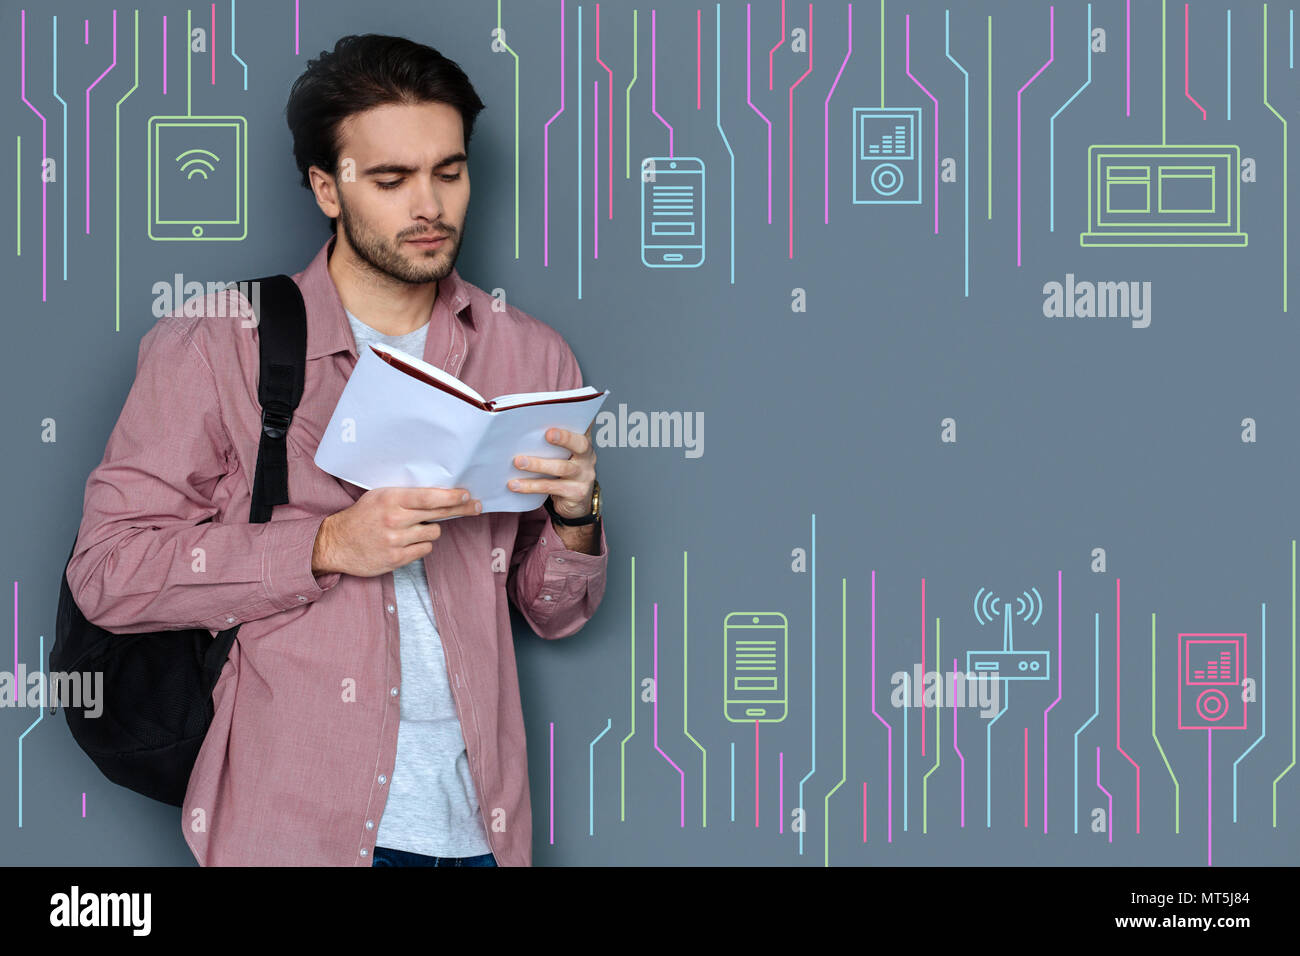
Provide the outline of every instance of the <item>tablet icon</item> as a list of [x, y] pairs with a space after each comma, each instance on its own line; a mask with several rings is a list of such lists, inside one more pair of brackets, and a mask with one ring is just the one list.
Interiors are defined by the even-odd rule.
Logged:
[[247, 122], [242, 116], [153, 116], [148, 121], [147, 169], [148, 235], [155, 241], [240, 241], [247, 236]]

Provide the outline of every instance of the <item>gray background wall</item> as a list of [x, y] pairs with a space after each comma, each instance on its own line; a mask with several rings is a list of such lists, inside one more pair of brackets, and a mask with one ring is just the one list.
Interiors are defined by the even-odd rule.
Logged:
[[[1161, 4], [1118, 0], [1090, 4], [1108, 49], [1091, 55], [1092, 81], [1055, 120], [1055, 229], [1051, 228], [1050, 120], [1088, 78], [1088, 3], [968, 2], [950, 8], [950, 54], [970, 72], [968, 144], [962, 73], [944, 54], [946, 9], [936, 2], [885, 3], [885, 102], [923, 109], [923, 205], [854, 205], [850, 164], [852, 107], [881, 104], [881, 4], [853, 3], [850, 59], [848, 4], [789, 3], [780, 48], [779, 2], [657, 5], [637, 9], [637, 78], [632, 90], [633, 6], [601, 5], [601, 56], [614, 78], [614, 218], [607, 218], [607, 75], [595, 55], [596, 4], [564, 3], [564, 110], [550, 126], [550, 261], [543, 266], [543, 125], [560, 106], [560, 1], [500, 5], [511, 54], [492, 50], [495, 3], [303, 3], [295, 35], [294, 3], [236, 4], [237, 61], [230, 55], [231, 2], [217, 3], [216, 54], [193, 54], [192, 112], [248, 117], [249, 217], [243, 242], [151, 242], [144, 227], [146, 119], [185, 111], [183, 5], [139, 7], [139, 86], [120, 104], [120, 156], [115, 158], [115, 105], [134, 82], [133, 8], [118, 8], [116, 65], [90, 93], [90, 234], [86, 234], [85, 91], [113, 60], [110, 6], [66, 1], [25, 10], [26, 99], [48, 119], [45, 152], [59, 162], [42, 217], [41, 120], [20, 99], [21, 8], [7, 2], [0, 17], [10, 71], [0, 109], [11, 145], [0, 144], [1, 272], [8, 293], [0, 579], [12, 594], [17, 657], [32, 669], [52, 641], [59, 574], [79, 520], [82, 493], [132, 381], [139, 338], [152, 326], [152, 285], [179, 272], [204, 282], [301, 269], [327, 235], [327, 224], [297, 181], [282, 112], [288, 87], [310, 58], [348, 32], [395, 32], [433, 45], [463, 65], [487, 105], [474, 135], [473, 192], [461, 274], [556, 327], [573, 346], [589, 383], [613, 389], [608, 407], [704, 415], [704, 454], [689, 459], [682, 448], [599, 447], [611, 555], [609, 588], [599, 613], [577, 636], [546, 644], [515, 620], [531, 769], [536, 864], [1207, 864], [1212, 823], [1214, 864], [1292, 863], [1300, 846], [1300, 769], [1272, 782], [1295, 758], [1294, 534], [1296, 291], [1283, 309], [1283, 124], [1263, 104], [1263, 5], [1232, 4], [1230, 73], [1225, 3], [1191, 4], [1187, 85], [1207, 119], [1183, 91], [1183, 5], [1167, 4], [1163, 93]], [[108, 783], [74, 745], [61, 716], [38, 723], [22, 741], [23, 825], [18, 828], [18, 740], [37, 715], [19, 708], [0, 711], [0, 821], [4, 863], [189, 863], [176, 812]], [[1088, 145], [1170, 143], [1237, 144], [1258, 172], [1240, 191], [1246, 248], [1083, 248]], [[969, 709], [957, 714], [966, 790], [946, 708], [936, 771], [932, 710], [925, 757], [915, 709], [903, 767], [903, 711], [889, 706], [889, 675], [920, 662], [923, 579], [929, 668], [939, 619], [944, 669], [968, 650], [1000, 646], [1000, 625], [980, 626], [971, 605], [980, 587], [1009, 597], [1036, 586], [1046, 602], [1039, 625], [1017, 624], [1016, 647], [1055, 651], [1059, 573], [1063, 695], [1048, 717], [1047, 833], [1043, 829], [1043, 716], [1056, 687], [1019, 684], [992, 734], [991, 825], [985, 825], [985, 721]], [[1232, 764], [1260, 734], [1258, 703], [1247, 728], [1214, 738], [1212, 815], [1207, 812], [1207, 733], [1178, 731], [1174, 711], [1178, 632], [1246, 632], [1268, 732], [1239, 766], [1234, 824]], [[753, 727], [723, 718], [722, 620], [731, 611], [782, 611], [789, 620], [789, 717], [761, 727], [756, 827]], [[706, 162], [707, 257], [699, 269], [648, 269], [640, 262], [640, 158], [668, 156], [668, 129], [651, 112], [652, 71], [656, 110], [673, 129], [673, 154]], [[1087, 281], [1150, 281], [1152, 323], [1044, 317], [1043, 285], [1070, 274]], [[1294, 130], [1300, 88], [1288, 6], [1268, 8], [1269, 99]], [[932, 102], [906, 74], [910, 15], [910, 71], [938, 100], [938, 157], [955, 159], [955, 181], [939, 183], [939, 234], [934, 233]], [[1113, 833], [1092, 833], [1097, 751], [1113, 804]], [[1093, 711], [1094, 627], [1099, 630], [1099, 715], [1079, 736], [1078, 830], [1074, 818], [1074, 733]], [[1054, 60], [1021, 95], [1021, 263], [1017, 263], [1017, 94], [1049, 56]], [[653, 674], [654, 606], [658, 605], [659, 727], [639, 688]], [[746, 15], [752, 27], [751, 99], [772, 121], [769, 222], [767, 127], [746, 101]], [[871, 713], [871, 580], [875, 573], [876, 704], [893, 737]], [[988, 16], [992, 16], [991, 180], [987, 105]], [[599, 179], [593, 183], [593, 96], [599, 91]], [[68, 114], [53, 95], [52, 16], [58, 16], [58, 87]], [[162, 14], [169, 15], [168, 92], [162, 95]], [[1117, 705], [1123, 750], [1141, 767], [1141, 833], [1134, 768], [1116, 746]], [[554, 834], [551, 838], [549, 736], [554, 724]], [[1151, 657], [1153, 613], [1158, 662], [1153, 736]], [[1116, 580], [1122, 583], [1120, 662], [1116, 662]], [[793, 255], [786, 195], [793, 142]], [[955, 418], [958, 442], [940, 442], [940, 422]], [[969, 295], [963, 276], [969, 179]], [[1258, 442], [1240, 440], [1245, 417], [1257, 420]], [[120, 274], [114, 183], [120, 161]], [[210, 28], [211, 6], [198, 4], [193, 26]], [[1028, 728], [1028, 826], [1025, 822], [1024, 728]], [[790, 812], [807, 808], [802, 848]], [[57, 421], [57, 442], [41, 441], [43, 419]], [[1093, 548], [1106, 549], [1106, 572], [1091, 571]], [[807, 553], [807, 571], [791, 570], [794, 549]], [[823, 215], [823, 135], [830, 186]], [[599, 188], [599, 258], [591, 215]], [[518, 108], [519, 187], [513, 186]], [[701, 80], [696, 108], [697, 10]]]

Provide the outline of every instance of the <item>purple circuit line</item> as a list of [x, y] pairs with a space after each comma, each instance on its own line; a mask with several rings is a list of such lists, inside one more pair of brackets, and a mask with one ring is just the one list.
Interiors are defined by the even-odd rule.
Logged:
[[549, 843], [554, 846], [554, 782], [555, 778], [554, 767], [554, 723], [552, 720], [549, 724], [549, 749], [550, 771], [549, 792], [550, 808]]
[[215, 3], [211, 4], [211, 22], [209, 43], [211, 55], [211, 85], [215, 85], [215, 65], [216, 37], [216, 26]]
[[[953, 715], [953, 748], [960, 760], [960, 826], [964, 828], [965, 814], [964, 797], [965, 767], [965, 759], [957, 744], [957, 723], [958, 707], [952, 707]], [[953, 658], [952, 673], [957, 674], [957, 659]]]
[[785, 0], [781, 0], [781, 25], [779, 39], [769, 51], [769, 91], [773, 91], [773, 56], [776, 50], [785, 42], [786, 28], [786, 11]]
[[1108, 842], [1113, 844], [1113, 799], [1111, 793], [1101, 784], [1101, 770], [1100, 747], [1096, 747], [1097, 774], [1097, 785], [1102, 792], [1106, 794], [1108, 801], [1107, 831], [1108, 837]]
[[828, 224], [829, 220], [829, 103], [834, 93], [845, 67], [851, 56], [853, 48], [852, 17], [852, 4], [848, 3], [848, 43], [846, 55], [825, 99], [824, 108], [824, 224]]
[[753, 102], [751, 96], [751, 42], [750, 11], [751, 5], [747, 4], [746, 86], [747, 104], [754, 110], [767, 126], [767, 178], [768, 224], [772, 223], [772, 123]]
[[1212, 866], [1212, 738], [1213, 728], [1209, 727], [1207, 731], [1207, 866]]
[[599, 81], [593, 81], [594, 95], [593, 122], [593, 247], [593, 258], [599, 260], [599, 216], [598, 212], [599, 198], [599, 139], [598, 135], [599, 119]]
[[1126, 34], [1126, 49], [1125, 64], [1126, 86], [1126, 117], [1131, 116], [1131, 0], [1126, 0], [1125, 18]]
[[90, 94], [93, 89], [116, 65], [116, 18], [117, 10], [114, 8], [112, 19], [112, 33], [113, 55], [111, 64], [85, 91], [85, 134], [86, 156], [85, 198], [85, 234], [90, 235]]
[[935, 152], [934, 167], [934, 229], [936, 236], [939, 232], [939, 204], [938, 181], [938, 107], [937, 98], [910, 73], [910, 13], [905, 18], [905, 73], [912, 82], [919, 87], [932, 102], [934, 107], [934, 148]]
[[887, 732], [887, 842], [892, 844], [892, 726], [876, 711], [876, 608], [875, 591], [876, 573], [873, 568], [871, 578], [871, 712], [886, 728]]
[[1017, 267], [1021, 267], [1022, 229], [1022, 200], [1021, 193], [1022, 173], [1021, 98], [1023, 93], [1054, 60], [1054, 4], [1049, 9], [1049, 58], [1039, 69], [1017, 92]]
[[89, 42], [88, 27], [88, 19], [83, 20], [84, 35], [83, 44], [87, 46]]
[[1056, 665], [1058, 673], [1058, 693], [1056, 697], [1043, 712], [1043, 833], [1048, 833], [1048, 772], [1047, 768], [1048, 754], [1048, 713], [1062, 700], [1062, 683], [1061, 660], [1063, 643], [1062, 638], [1062, 618], [1061, 614], [1062, 590], [1062, 571], [1058, 569], [1058, 656]]
[[[21, 56], [20, 79], [20, 93], [22, 102], [38, 116], [41, 122], [42, 142], [42, 162], [46, 154], [46, 136], [47, 126], [45, 116], [26, 98], [25, 91], [25, 8], [21, 12], [21, 33], [20, 42]], [[46, 291], [47, 257], [47, 181], [43, 175], [42, 183], [42, 302], [47, 301]], [[15, 663], [15, 674], [17, 668]]]
[[669, 139], [669, 158], [673, 158], [673, 139], [674, 131], [672, 126], [657, 112], [656, 101], [656, 11], [652, 8], [652, 113], [668, 129]]
[[549, 266], [549, 128], [556, 118], [564, 112], [565, 106], [564, 63], [564, 0], [560, 0], [560, 107], [544, 125], [544, 266]]
[[163, 95], [167, 94], [167, 17], [164, 13], [163, 18], [162, 30], [163, 40], [162, 45]]
[[778, 820], [779, 826], [779, 833], [783, 834], [783, 820], [784, 814], [783, 791], [783, 752], [779, 752], [779, 784], [778, 788], [779, 806]]
[[788, 177], [788, 257], [793, 259], [793, 131], [794, 125], [793, 96], [794, 90], [813, 70], [813, 10], [811, 1], [808, 6], [808, 67], [790, 87], [788, 93], [788, 155], [787, 159]]
[[653, 668], [654, 677], [653, 732], [654, 748], [679, 773], [680, 781], [680, 795], [681, 817], [680, 826], [684, 828], [684, 772], [660, 747], [658, 741], [658, 700], [659, 694], [658, 669], [657, 601], [654, 605], [654, 645]]
[[295, 0], [294, 13], [294, 49], [295, 55], [299, 55], [299, 26], [300, 22], [299, 11], [299, 0]]
[[14, 612], [14, 664], [13, 673], [16, 675], [18, 671], [18, 610], [17, 606], [18, 598], [18, 583], [15, 579], [14, 584], [13, 606]]
[[86, 817], [86, 794], [84, 791], [82, 794], [82, 818], [85, 819]]
[[612, 137], [613, 126], [612, 107], [613, 74], [611, 69], [600, 57], [600, 4], [596, 3], [596, 62], [606, 70], [609, 83], [609, 98], [608, 131], [609, 143], [608, 148], [609, 166], [607, 174], [608, 190], [607, 204], [608, 212], [608, 218], [612, 220], [613, 192], [612, 186], [613, 182], [612, 161], [613, 154]]

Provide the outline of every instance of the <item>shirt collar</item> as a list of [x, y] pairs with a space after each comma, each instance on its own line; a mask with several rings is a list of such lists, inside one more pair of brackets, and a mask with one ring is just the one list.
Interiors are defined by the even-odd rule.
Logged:
[[[356, 343], [342, 302], [328, 269], [328, 260], [336, 237], [332, 236], [322, 246], [306, 269], [294, 276], [302, 291], [309, 318], [307, 336], [307, 358], [312, 359], [342, 351], [356, 352]], [[434, 309], [441, 303], [446, 305], [451, 314], [467, 326], [474, 327], [469, 288], [454, 266], [448, 276], [439, 281], [438, 294]]]

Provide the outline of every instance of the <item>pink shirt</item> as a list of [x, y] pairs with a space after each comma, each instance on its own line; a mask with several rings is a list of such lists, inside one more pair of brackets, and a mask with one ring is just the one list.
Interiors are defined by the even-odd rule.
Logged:
[[[239, 622], [238, 638], [213, 694], [215, 714], [188, 785], [181, 818], [185, 837], [200, 865], [369, 865], [397, 751], [401, 667], [393, 576], [312, 575], [310, 558], [322, 518], [350, 506], [364, 491], [317, 469], [312, 456], [359, 355], [327, 265], [332, 237], [296, 276], [308, 313], [306, 388], [287, 435], [290, 503], [276, 506], [269, 524], [247, 523], [261, 427], [257, 401], [258, 343], [246, 301], [234, 289], [205, 295], [202, 315], [168, 314], [142, 337], [135, 380], [101, 462], [88, 478], [77, 547], [66, 571], [72, 594], [89, 621], [118, 634], [198, 626], [216, 632]], [[607, 555], [603, 524], [596, 556], [568, 550], [540, 507], [530, 512], [490, 513], [447, 520], [424, 563], [485, 830], [499, 865], [531, 865], [531, 815], [525, 741], [508, 599], [538, 635], [549, 640], [574, 634], [592, 617], [605, 594]], [[574, 388], [584, 384], [576, 357], [558, 332], [512, 305], [505, 305], [453, 272], [439, 283], [423, 357], [486, 395]]]

